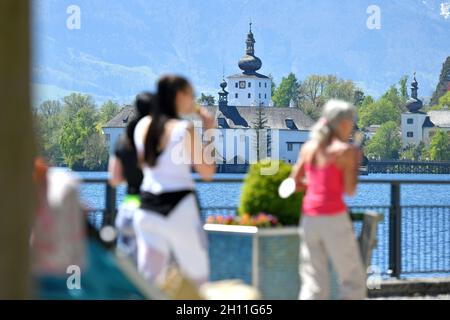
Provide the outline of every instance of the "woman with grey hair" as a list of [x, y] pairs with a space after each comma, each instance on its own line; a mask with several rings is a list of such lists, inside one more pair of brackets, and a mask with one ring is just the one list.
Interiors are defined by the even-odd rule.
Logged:
[[322, 116], [314, 126], [311, 131], [310, 139], [301, 149], [297, 163], [292, 173], [291, 177], [295, 180], [298, 191], [306, 189], [302, 207], [302, 216], [300, 224], [301, 248], [301, 263], [300, 272], [302, 287], [299, 295], [300, 299], [330, 299], [329, 278], [329, 259], [331, 261], [340, 283], [340, 298], [345, 299], [364, 299], [366, 295], [365, 278], [362, 261], [354, 234], [348, 210], [343, 199], [344, 194], [351, 196], [355, 193], [357, 184], [359, 163], [361, 158], [360, 150], [348, 142], [354, 127], [355, 109], [351, 104], [338, 100], [330, 100], [325, 104]]

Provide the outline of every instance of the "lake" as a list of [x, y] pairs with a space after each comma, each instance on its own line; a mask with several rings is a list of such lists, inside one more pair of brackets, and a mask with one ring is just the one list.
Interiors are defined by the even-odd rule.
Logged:
[[[401, 185], [401, 205], [406, 207], [402, 209], [402, 268], [405, 277], [413, 277], [427, 275], [441, 276], [450, 274], [450, 184], [435, 185], [417, 184]], [[346, 201], [349, 206], [378, 207], [377, 211], [384, 213], [385, 219], [378, 227], [378, 244], [373, 256], [373, 263], [383, 275], [388, 275], [389, 231], [388, 216], [389, 212], [387, 207], [390, 203], [390, 184], [370, 184], [370, 180], [375, 179], [387, 180], [391, 179], [412, 180], [429, 180], [450, 181], [450, 175], [420, 174], [371, 174], [367, 176], [361, 176], [361, 180], [367, 182], [359, 184], [356, 195], [350, 198], [346, 196]], [[239, 202], [241, 183], [197, 183], [197, 189], [202, 207], [237, 207]], [[105, 202], [104, 195], [105, 189], [104, 185], [94, 184], [83, 184], [81, 188], [81, 196], [84, 202], [92, 209], [99, 209], [104, 208]], [[83, 178], [107, 178], [107, 172], [80, 172], [79, 175]], [[218, 174], [216, 178], [243, 178], [244, 174]], [[125, 187], [118, 187], [118, 205], [125, 194]], [[359, 232], [360, 226], [355, 224], [355, 230]]]

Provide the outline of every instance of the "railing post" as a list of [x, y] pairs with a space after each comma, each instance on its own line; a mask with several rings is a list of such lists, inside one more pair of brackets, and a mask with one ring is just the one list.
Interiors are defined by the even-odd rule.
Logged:
[[401, 218], [400, 195], [400, 184], [396, 182], [391, 182], [391, 205], [389, 219], [389, 268], [391, 271], [393, 277], [399, 278], [401, 273]]
[[114, 223], [114, 219], [116, 214], [116, 189], [107, 183], [106, 186], [106, 192], [105, 215], [103, 219], [103, 225], [111, 225]]

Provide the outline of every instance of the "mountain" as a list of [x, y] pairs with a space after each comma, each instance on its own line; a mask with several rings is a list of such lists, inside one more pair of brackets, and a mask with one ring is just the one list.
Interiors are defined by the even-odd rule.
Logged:
[[216, 0], [212, 1], [196, 0], [130, 0], [126, 1], [82, 0], [75, 1], [80, 11], [80, 29], [68, 29], [66, 24], [69, 17], [68, 8], [74, 1], [60, 0], [41, 0], [33, 2], [33, 46], [34, 50], [32, 75], [35, 92], [35, 104], [46, 98], [57, 98], [70, 91], [90, 93], [99, 101], [110, 99], [128, 103], [138, 91], [154, 88], [155, 81], [162, 73], [180, 73], [191, 79], [197, 92], [217, 93], [223, 70], [226, 76], [238, 72], [237, 61], [244, 53], [248, 22], [252, 20], [256, 54], [263, 62], [262, 73], [273, 75], [276, 83], [292, 70], [301, 80], [313, 73], [332, 74], [355, 81], [368, 94], [379, 96], [405, 74], [410, 75], [416, 70], [422, 96], [430, 96], [438, 83], [440, 69], [444, 60], [450, 53], [450, 18], [441, 12], [441, 1], [433, 0], [381, 0], [377, 2], [380, 9], [381, 29], [370, 30], [365, 23], [370, 15], [366, 10], [373, 1], [333, 0], [308, 1], [304, 0]]

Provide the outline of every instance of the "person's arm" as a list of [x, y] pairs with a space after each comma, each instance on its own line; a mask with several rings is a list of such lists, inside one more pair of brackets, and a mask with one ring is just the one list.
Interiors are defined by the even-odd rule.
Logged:
[[119, 158], [118, 158], [114, 155], [110, 157], [109, 162], [108, 168], [109, 178], [109, 184], [114, 187], [118, 186], [119, 185], [125, 181], [123, 174], [123, 171], [122, 164]]
[[301, 192], [305, 190], [306, 189], [306, 185], [304, 184], [305, 172], [304, 167], [305, 161], [305, 155], [304, 157], [305, 150], [305, 146], [300, 150], [299, 155], [297, 161], [292, 170], [290, 177], [294, 179], [296, 183], [296, 192]]
[[[204, 146], [201, 138], [195, 131], [193, 126], [190, 126], [188, 130], [189, 134], [190, 146], [189, 145], [191, 163], [192, 163], [194, 169], [200, 176], [204, 181], [211, 181], [216, 171], [215, 154], [214, 146], [212, 141], [210, 141], [208, 146]], [[205, 130], [215, 129], [215, 121], [214, 119], [205, 108], [201, 107], [198, 113], [202, 119], [204, 131]], [[207, 152], [212, 150], [213, 148], [212, 152]]]
[[200, 176], [204, 181], [211, 181], [216, 171], [215, 159], [208, 159], [204, 153], [205, 149], [202, 142], [200, 137], [195, 131], [193, 126], [190, 126], [188, 130], [189, 136], [189, 140], [190, 160], [192, 164], [194, 169]]
[[348, 196], [352, 196], [355, 194], [357, 186], [359, 169], [359, 160], [361, 156], [361, 153], [359, 149], [352, 147], [350, 147], [344, 151], [340, 161], [344, 172], [344, 184], [345, 192]]

